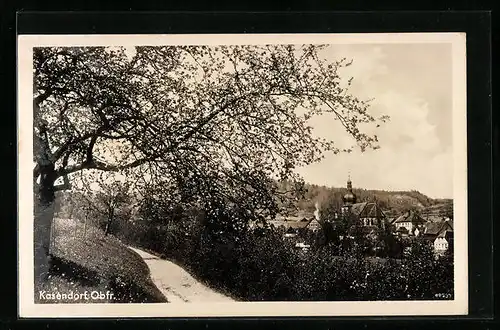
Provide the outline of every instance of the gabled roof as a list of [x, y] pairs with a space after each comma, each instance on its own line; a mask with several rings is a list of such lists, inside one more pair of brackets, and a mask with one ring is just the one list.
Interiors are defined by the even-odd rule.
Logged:
[[309, 218], [314, 215], [307, 216], [301, 215], [288, 215], [284, 216], [282, 215], [278, 215], [276, 218], [277, 221], [286, 221], [288, 222], [301, 221], [306, 218], [308, 219]]
[[441, 221], [437, 222], [430, 222], [426, 224], [424, 234], [429, 235], [438, 235], [446, 231], [453, 231], [453, 228], [452, 223], [451, 225], [449, 221]]
[[308, 227], [312, 225], [318, 224], [317, 225], [321, 226], [321, 222], [319, 221], [314, 217], [308, 221], [307, 226]]
[[451, 221], [444, 221], [443, 230], [446, 230], [453, 231], [453, 222]]
[[418, 213], [414, 212], [407, 212], [397, 218], [393, 223], [412, 222], [410, 223], [417, 224], [422, 224], [426, 222]]
[[441, 229], [442, 225], [442, 223], [440, 222], [430, 222], [426, 224], [425, 228], [424, 233], [428, 235], [438, 235]]
[[312, 219], [308, 221], [288, 221], [285, 226], [289, 228], [304, 228], [308, 226]]
[[385, 215], [377, 203], [373, 202], [371, 202], [366, 205], [362, 213], [362, 216], [365, 217], [371, 217], [380, 218], [385, 217]]
[[444, 230], [436, 237], [443, 238], [444, 238], [448, 240], [449, 239], [453, 237], [453, 232], [448, 230]]
[[350, 209], [351, 213], [360, 218], [385, 218], [385, 214], [384, 213], [381, 209], [376, 202], [363, 202], [361, 203], [356, 203], [352, 205]]
[[355, 215], [360, 216], [361, 213], [367, 204], [367, 202], [361, 202], [363, 203], [358, 203], [352, 204], [351, 209], [350, 207], [350, 212]]
[[308, 227], [313, 221], [317, 221], [321, 226], [321, 222], [317, 220], [316, 220], [315, 216], [310, 218], [303, 218], [299, 220], [291, 220], [284, 222], [278, 222], [280, 223], [276, 226], [282, 226], [288, 229], [292, 228], [293, 229], [299, 229]]

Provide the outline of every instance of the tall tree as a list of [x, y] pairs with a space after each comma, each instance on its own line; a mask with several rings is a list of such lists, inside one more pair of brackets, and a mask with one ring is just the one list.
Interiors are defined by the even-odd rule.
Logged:
[[116, 181], [109, 183], [104, 183], [100, 184], [100, 190], [96, 192], [95, 197], [96, 204], [95, 208], [105, 220], [100, 225], [104, 228], [104, 235], [106, 236], [111, 233], [112, 227], [117, 216], [123, 216], [124, 211], [124, 207], [132, 201], [128, 193], [129, 188], [127, 184], [122, 183], [118, 181]]
[[163, 180], [166, 186], [190, 190], [193, 200], [209, 194], [217, 205], [232, 203], [262, 219], [276, 212], [278, 193], [273, 179], [301, 181], [294, 173], [295, 167], [321, 160], [325, 151], [342, 152], [330, 141], [314, 136], [309, 121], [311, 117], [325, 115], [340, 122], [362, 150], [368, 147], [377, 147], [377, 137], [364, 134], [358, 124], [377, 120], [368, 113], [368, 103], [355, 97], [342, 84], [338, 69], [351, 64], [346, 59], [336, 60], [321, 57], [325, 45], [266, 45], [262, 46], [182, 46], [136, 47], [132, 50], [121, 47], [46, 47], [34, 49], [34, 149], [35, 166], [33, 176], [35, 184], [35, 279], [44, 280], [48, 267], [48, 253], [55, 191], [68, 188], [79, 171], [113, 171], [128, 176], [134, 175], [152, 181]]

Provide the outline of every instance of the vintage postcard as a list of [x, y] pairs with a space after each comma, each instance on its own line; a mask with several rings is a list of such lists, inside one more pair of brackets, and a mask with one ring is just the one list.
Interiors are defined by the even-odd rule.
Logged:
[[396, 33], [388, 34], [105, 35], [22, 35], [18, 36], [19, 317], [165, 317], [466, 315], [468, 311], [467, 230], [466, 87], [465, 33]]

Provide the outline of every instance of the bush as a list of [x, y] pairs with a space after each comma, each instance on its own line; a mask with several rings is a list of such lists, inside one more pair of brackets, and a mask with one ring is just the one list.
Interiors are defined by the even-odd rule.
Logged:
[[[436, 258], [430, 246], [424, 241], [404, 242], [394, 241], [391, 235], [384, 238], [384, 250], [378, 256], [396, 255], [400, 258], [367, 257], [365, 241], [357, 240], [348, 247], [340, 246], [333, 240], [327, 245], [315, 244], [313, 249], [307, 252], [296, 250], [291, 242], [285, 241], [279, 229], [263, 228], [252, 230], [215, 230], [204, 222], [203, 214], [184, 210], [181, 217], [153, 222], [149, 219], [121, 224], [120, 235], [132, 244], [152, 250], [180, 264], [198, 278], [212, 287], [243, 301], [302, 301], [435, 299], [439, 296], [453, 297], [453, 262], [450, 256]], [[408, 244], [410, 252], [401, 257], [400, 250]], [[322, 241], [317, 236], [311, 235], [311, 241]]]

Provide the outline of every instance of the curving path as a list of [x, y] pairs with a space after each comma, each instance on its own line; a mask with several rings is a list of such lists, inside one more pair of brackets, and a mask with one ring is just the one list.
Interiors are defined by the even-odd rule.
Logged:
[[142, 257], [150, 269], [150, 275], [152, 280], [161, 292], [165, 295], [169, 302], [176, 303], [181, 302], [230, 302], [235, 300], [215, 291], [207, 287], [195, 279], [187, 272], [182, 268], [171, 261], [165, 260], [146, 252], [136, 248], [128, 247]]

